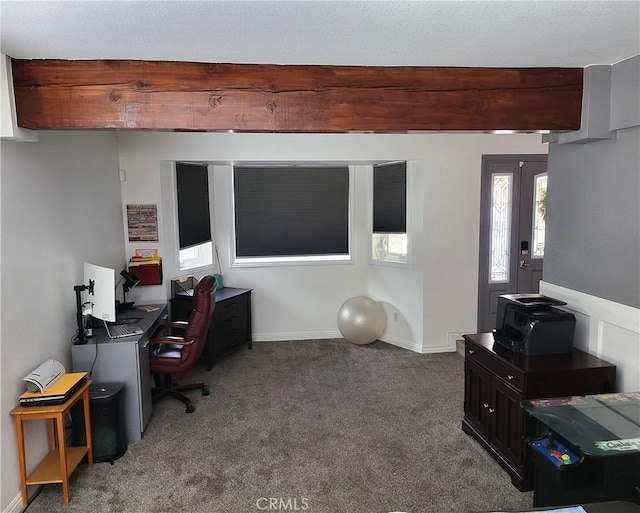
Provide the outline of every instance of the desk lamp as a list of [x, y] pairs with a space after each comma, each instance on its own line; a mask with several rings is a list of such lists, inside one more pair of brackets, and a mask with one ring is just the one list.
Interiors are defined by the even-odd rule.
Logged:
[[122, 278], [120, 279], [116, 285], [116, 289], [120, 283], [123, 283], [123, 302], [116, 301], [117, 311], [122, 312], [133, 307], [134, 302], [126, 302], [126, 294], [137, 285], [140, 283], [141, 279], [137, 276], [131, 274], [125, 270], [121, 270], [120, 274]]

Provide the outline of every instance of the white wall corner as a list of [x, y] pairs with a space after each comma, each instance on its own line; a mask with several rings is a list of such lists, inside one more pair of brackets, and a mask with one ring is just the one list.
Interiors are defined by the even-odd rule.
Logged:
[[573, 143], [585, 143], [596, 140], [616, 138], [616, 132], [610, 131], [611, 85], [611, 65], [595, 65], [584, 68], [581, 124], [581, 128], [575, 131], [558, 134], [558, 144]]
[[1, 120], [0, 131], [0, 138], [20, 142], [38, 142], [38, 135], [36, 131], [19, 128], [17, 124], [17, 118], [12, 74], [11, 67], [11, 57], [0, 53], [0, 116]]
[[462, 345], [464, 346], [464, 342], [463, 335], [468, 334], [474, 334], [477, 330], [473, 328], [465, 331], [455, 332], [448, 332], [448, 337], [449, 351], [458, 351], [458, 341], [463, 341]]

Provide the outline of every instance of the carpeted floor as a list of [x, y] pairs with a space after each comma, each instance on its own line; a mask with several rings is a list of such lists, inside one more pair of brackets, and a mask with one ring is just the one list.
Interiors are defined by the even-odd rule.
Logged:
[[212, 395], [204, 397], [192, 392], [197, 411], [187, 415], [182, 404], [167, 397], [155, 405], [153, 417], [140, 442], [130, 445], [126, 454], [112, 466], [105, 462], [79, 468], [71, 478], [71, 504], [63, 506], [60, 485], [47, 485], [27, 509], [29, 513], [60, 511], [68, 513], [141, 513], [148, 512], [249, 513], [293, 511], [312, 513], [385, 513], [393, 511], [416, 513], [464, 512], [532, 507], [532, 495], [513, 488], [508, 476], [475, 441], [462, 432], [463, 386], [463, 358], [456, 353], [421, 355], [380, 342], [360, 347], [341, 340], [256, 342], [252, 351], [245, 349], [216, 364], [209, 373], [201, 367], [180, 382], [208, 381]]

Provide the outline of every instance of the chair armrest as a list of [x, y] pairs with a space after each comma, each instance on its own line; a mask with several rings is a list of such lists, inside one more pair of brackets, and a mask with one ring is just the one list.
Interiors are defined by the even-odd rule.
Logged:
[[170, 344], [186, 346], [194, 343], [194, 340], [186, 341], [181, 337], [166, 335], [168, 336], [156, 337], [149, 341], [149, 346], [159, 345], [164, 344]]
[[164, 336], [163, 333], [168, 332], [171, 330], [185, 330], [188, 326], [188, 322], [184, 321], [172, 321], [174, 322], [164, 323], [158, 326], [154, 332], [152, 339], [160, 338]]
[[171, 322], [162, 324], [157, 327], [156, 331], [161, 331], [167, 329], [185, 329], [189, 326], [187, 321], [173, 321]]
[[171, 322], [166, 324], [165, 326], [169, 328], [184, 329], [186, 329], [189, 325], [187, 321], [173, 321]]

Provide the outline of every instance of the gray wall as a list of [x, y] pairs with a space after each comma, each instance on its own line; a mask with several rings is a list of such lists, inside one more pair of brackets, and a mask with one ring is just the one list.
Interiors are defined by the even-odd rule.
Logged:
[[640, 123], [640, 55], [620, 62], [612, 66], [611, 75], [610, 129], [614, 130], [636, 126]]
[[[635, 57], [612, 67], [613, 85], [610, 101], [615, 106], [611, 129], [624, 125], [631, 126], [611, 133], [616, 138], [569, 144], [549, 144], [546, 250], [543, 279], [548, 282], [635, 307], [640, 307], [640, 131], [637, 111], [640, 94], [637, 77], [640, 73], [639, 59]], [[620, 118], [624, 101], [628, 108], [623, 123]], [[634, 67], [635, 72], [630, 72], [630, 67]]]
[[[60, 360], [67, 370], [71, 369], [71, 337], [76, 329], [74, 285], [82, 283], [84, 260], [120, 269], [125, 263], [122, 202], [118, 174], [118, 157], [117, 136], [115, 132], [91, 132], [53, 131], [38, 133], [40, 141], [32, 143], [2, 140], [0, 147], [1, 226], [1, 304], [0, 355], [1, 467], [0, 511], [5, 511], [20, 493], [20, 484], [15, 429], [9, 412], [25, 388], [22, 378], [45, 360], [51, 358]], [[44, 421], [25, 423], [28, 472], [32, 470], [47, 452], [47, 437]]]

